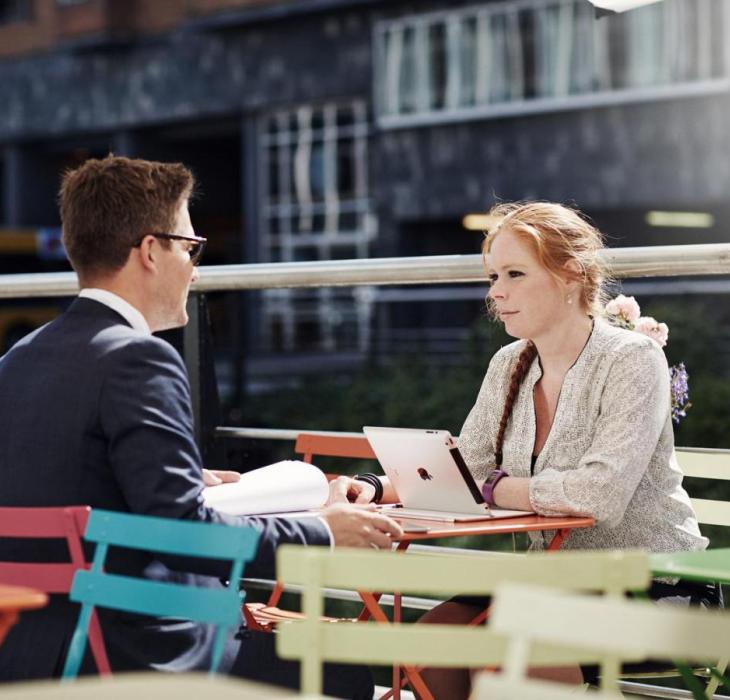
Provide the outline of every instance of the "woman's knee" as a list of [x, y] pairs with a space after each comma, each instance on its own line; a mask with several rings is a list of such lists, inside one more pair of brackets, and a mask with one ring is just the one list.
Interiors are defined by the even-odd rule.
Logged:
[[467, 624], [477, 616], [481, 611], [479, 608], [450, 601], [447, 601], [438, 605], [423, 615], [418, 621], [419, 623], [436, 624]]

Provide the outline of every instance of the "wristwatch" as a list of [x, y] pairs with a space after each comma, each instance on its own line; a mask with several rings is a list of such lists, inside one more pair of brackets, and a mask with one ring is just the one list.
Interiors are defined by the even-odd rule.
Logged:
[[490, 506], [494, 506], [493, 493], [496, 486], [502, 478], [509, 476], [506, 472], [500, 469], [496, 469], [490, 473], [490, 474], [482, 486], [482, 495], [486, 504]]

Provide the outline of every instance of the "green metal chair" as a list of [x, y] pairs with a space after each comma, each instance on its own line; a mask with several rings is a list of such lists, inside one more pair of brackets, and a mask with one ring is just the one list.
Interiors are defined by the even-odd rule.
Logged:
[[[700, 552], [682, 552], [651, 555], [650, 566], [654, 576], [675, 576], [700, 582], [717, 582], [730, 585], [730, 550], [715, 550], [711, 549]], [[677, 447], [676, 453], [679, 464], [686, 477], [708, 479], [719, 481], [730, 481], [730, 450], [683, 447]], [[708, 526], [730, 528], [730, 502], [704, 498], [691, 498], [700, 526]], [[719, 682], [716, 676], [709, 680], [706, 692], [707, 697], [711, 697], [717, 688]], [[726, 653], [715, 668], [724, 673], [730, 659]], [[631, 683], [624, 683], [623, 687], [631, 687]]]
[[[390, 624], [372, 592], [391, 591], [433, 596], [455, 594], [478, 595], [491, 593], [497, 585], [506, 581], [538, 581], [567, 590], [603, 591], [619, 598], [625, 591], [645, 589], [650, 579], [646, 554], [638, 552], [571, 552], [537, 553], [519, 557], [501, 558], [432, 554], [407, 554], [395, 552], [293, 547], [283, 546], [277, 551], [277, 572], [281, 582], [303, 586], [302, 608], [305, 620], [280, 626], [277, 638], [277, 651], [281, 657], [302, 660], [302, 692], [321, 693], [323, 660], [379, 664], [405, 664], [404, 673], [412, 688], [423, 699], [432, 698], [415, 665], [428, 665], [447, 667], [479, 667], [501, 665], [506, 647], [505, 638], [488, 626]], [[324, 622], [320, 620], [324, 605], [323, 587], [358, 590], [376, 622]], [[563, 665], [571, 663], [597, 663], [599, 656], [581, 649], [559, 650], [536, 648], [530, 662], [536, 665]]]
[[[649, 559], [651, 571], [654, 576], [679, 577], [689, 580], [700, 582], [717, 582], [723, 584], [730, 584], [730, 548], [719, 548], [700, 551], [653, 554]], [[705, 691], [707, 698], [712, 697], [719, 684], [718, 676], [712, 676]], [[715, 668], [721, 673], [725, 673], [730, 657], [729, 653], [725, 650]], [[730, 504], [724, 504], [729, 510]]]
[[[227, 631], [241, 623], [241, 606], [244, 594], [239, 592], [238, 585], [245, 563], [254, 558], [260, 534], [254, 528], [229, 526], [98, 510], [93, 510], [87, 524], [85, 540], [97, 543], [91, 571], [77, 571], [69, 597], [82, 605], [63, 671], [63, 679], [76, 678], [85, 652], [90, 618], [96, 605], [136, 613], [186, 619], [217, 626], [210, 672], [215, 673], [221, 660]], [[104, 568], [109, 545], [175, 555], [231, 560], [229, 580], [234, 584], [225, 589], [209, 589], [105, 573]]]
[[[621, 660], [659, 658], [670, 660], [680, 668], [685, 679], [693, 678], [686, 664], [691, 663], [712, 664], [725, 652], [730, 638], [730, 616], [723, 611], [656, 605], [643, 601], [600, 598], [522, 584], [510, 584], [497, 587], [490, 622], [494, 630], [510, 638], [503, 668], [504, 676], [512, 680], [524, 679], [530, 662], [531, 645], [542, 644], [572, 648], [577, 647], [601, 653], [601, 689], [608, 691], [617, 691]], [[695, 698], [704, 698], [704, 688], [698, 685], [690, 688]]]

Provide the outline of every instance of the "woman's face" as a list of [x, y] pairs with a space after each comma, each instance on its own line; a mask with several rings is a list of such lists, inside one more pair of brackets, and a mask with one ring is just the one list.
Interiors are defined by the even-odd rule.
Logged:
[[507, 228], [496, 236], [486, 257], [490, 287], [489, 294], [508, 335], [517, 338], [534, 340], [553, 330], [560, 320], [580, 303], [574, 291], [572, 305], [568, 305], [569, 291], [567, 284], [562, 284], [542, 265], [530, 246]]

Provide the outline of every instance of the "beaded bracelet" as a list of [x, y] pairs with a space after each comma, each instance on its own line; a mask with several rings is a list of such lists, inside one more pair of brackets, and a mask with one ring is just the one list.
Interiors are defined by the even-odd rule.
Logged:
[[384, 492], [382, 483], [376, 474], [369, 473], [354, 476], [354, 480], [359, 480], [367, 483], [373, 486], [376, 492], [370, 502], [380, 503]]

